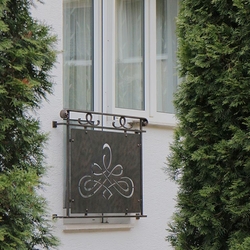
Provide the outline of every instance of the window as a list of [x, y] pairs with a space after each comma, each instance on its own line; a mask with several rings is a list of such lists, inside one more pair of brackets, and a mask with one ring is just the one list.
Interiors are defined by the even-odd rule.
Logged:
[[143, 0], [131, 0], [127, 1], [121, 0], [116, 0], [116, 23], [115, 43], [116, 49], [115, 76], [115, 106], [118, 108], [123, 108], [144, 110], [145, 106], [144, 89], [144, 72], [143, 33], [144, 22], [143, 21]]
[[174, 0], [108, 0], [104, 1], [96, 0], [64, 0], [64, 84], [65, 108], [87, 110], [92, 110], [111, 113], [121, 113], [148, 117], [149, 121], [164, 122], [171, 121], [174, 111], [172, 100], [177, 85], [176, 62], [176, 51], [175, 20], [178, 2]]
[[64, 69], [65, 93], [65, 105], [72, 109], [76, 109], [93, 110], [93, 31], [93, 23], [92, 0], [85, 0], [83, 1], [65, 1], [64, 8]]
[[157, 111], [159, 112], [174, 113], [174, 110], [172, 102], [173, 100], [173, 95], [176, 90], [177, 84], [177, 79], [175, 65], [176, 67], [176, 54], [177, 44], [175, 34], [175, 26], [173, 22], [175, 18], [177, 10], [176, 9], [176, 1], [158, 0], [156, 2], [156, 35], [157, 67], [157, 75], [156, 79], [157, 83]]

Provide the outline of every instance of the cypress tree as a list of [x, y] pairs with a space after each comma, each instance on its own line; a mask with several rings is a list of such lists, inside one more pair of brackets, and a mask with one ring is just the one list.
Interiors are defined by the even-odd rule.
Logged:
[[50, 34], [50, 27], [40, 23], [32, 17], [30, 11], [33, 4], [31, 0], [1, 0], [0, 7], [0, 250], [50, 249], [57, 245], [57, 240], [52, 234], [52, 229], [46, 214], [46, 201], [38, 190], [43, 186], [42, 179], [46, 169], [43, 151], [47, 136], [40, 131], [39, 121], [30, 114], [39, 107], [41, 102], [52, 90], [52, 82], [49, 75], [56, 58], [54, 47], [56, 38]]
[[180, 10], [177, 22], [178, 43], [179, 47], [178, 52], [182, 82], [179, 87], [175, 99], [175, 103], [178, 121], [167, 169], [171, 178], [179, 185], [179, 191], [177, 197], [176, 211], [168, 228], [169, 234], [167, 238], [177, 250], [243, 250], [250, 249], [250, 1], [240, 0], [180, 0]]

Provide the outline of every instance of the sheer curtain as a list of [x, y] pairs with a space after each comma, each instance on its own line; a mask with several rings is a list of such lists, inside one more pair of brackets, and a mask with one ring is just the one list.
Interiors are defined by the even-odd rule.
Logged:
[[64, 85], [65, 97], [64, 104], [66, 108], [86, 110], [93, 110], [93, 37], [92, 35], [93, 31], [92, 0], [78, 0], [74, 1], [64, 0]]
[[170, 113], [174, 113], [173, 99], [173, 95], [176, 90], [177, 84], [176, 58], [177, 42], [175, 31], [175, 20], [177, 13], [177, 8], [178, 0], [156, 0], [156, 22], [157, 56], [157, 111], [160, 112]]
[[125, 108], [141, 110], [144, 109], [144, 99], [143, 58], [143, 0], [116, 0], [116, 59], [115, 70], [116, 74], [115, 81], [115, 85], [116, 107], [121, 108]]

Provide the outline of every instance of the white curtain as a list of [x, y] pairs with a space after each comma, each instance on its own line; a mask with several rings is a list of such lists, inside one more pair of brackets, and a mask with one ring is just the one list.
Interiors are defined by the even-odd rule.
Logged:
[[176, 57], [177, 44], [175, 19], [177, 15], [177, 8], [178, 0], [157, 0], [156, 5], [156, 12], [157, 20], [156, 24], [157, 54], [157, 111], [160, 112], [170, 113], [174, 113], [173, 99], [173, 95], [176, 90], [177, 84]]
[[121, 108], [135, 109], [140, 110], [144, 109], [144, 93], [143, 64], [144, 66], [143, 57], [143, 0], [116, 0], [116, 56], [115, 73], [116, 71], [115, 85], [116, 107]]
[[70, 1], [64, 0], [64, 92], [65, 90], [64, 97], [65, 97], [64, 104], [66, 108], [74, 109], [89, 110], [93, 109], [93, 39], [92, 35], [93, 31], [92, 0], [82, 0]]

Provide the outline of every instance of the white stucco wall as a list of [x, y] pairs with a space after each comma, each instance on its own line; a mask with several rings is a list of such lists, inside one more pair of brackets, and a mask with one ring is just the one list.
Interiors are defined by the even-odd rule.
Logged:
[[[103, 250], [117, 249], [122, 250], [132, 249], [155, 250], [163, 250], [172, 249], [165, 240], [167, 224], [174, 210], [174, 200], [176, 193], [176, 186], [168, 180], [166, 175], [163, 170], [169, 150], [169, 143], [171, 142], [173, 133], [172, 129], [165, 127], [155, 127], [151, 125], [145, 128], [147, 132], [143, 134], [144, 166], [144, 213], [149, 217], [138, 220], [131, 218], [132, 229], [120, 229], [83, 231], [83, 230], [78, 231], [64, 232], [64, 227], [63, 220], [59, 219], [54, 223], [55, 229], [55, 234], [59, 237], [61, 244], [58, 249], [63, 250], [77, 250], [81, 249], [88, 250], [98, 249]], [[52, 166], [49, 170], [45, 181], [50, 185], [45, 188], [44, 194], [48, 200], [51, 215], [55, 213], [59, 215], [63, 215], [64, 179], [64, 171], [65, 166], [64, 159], [65, 154], [63, 145], [64, 137], [62, 125], [57, 128], [52, 128], [51, 124], [53, 120], [60, 121], [59, 113], [63, 106], [62, 65], [62, 31], [62, 0], [45, 0], [45, 5], [37, 4], [37, 9], [33, 10], [33, 15], [42, 21], [52, 26], [54, 32], [58, 37], [58, 41], [57, 50], [59, 51], [57, 64], [52, 73], [55, 82], [54, 95], [49, 97], [49, 102], [45, 102], [38, 114], [41, 121], [43, 130], [50, 133], [50, 138], [45, 152], [48, 165]]]

